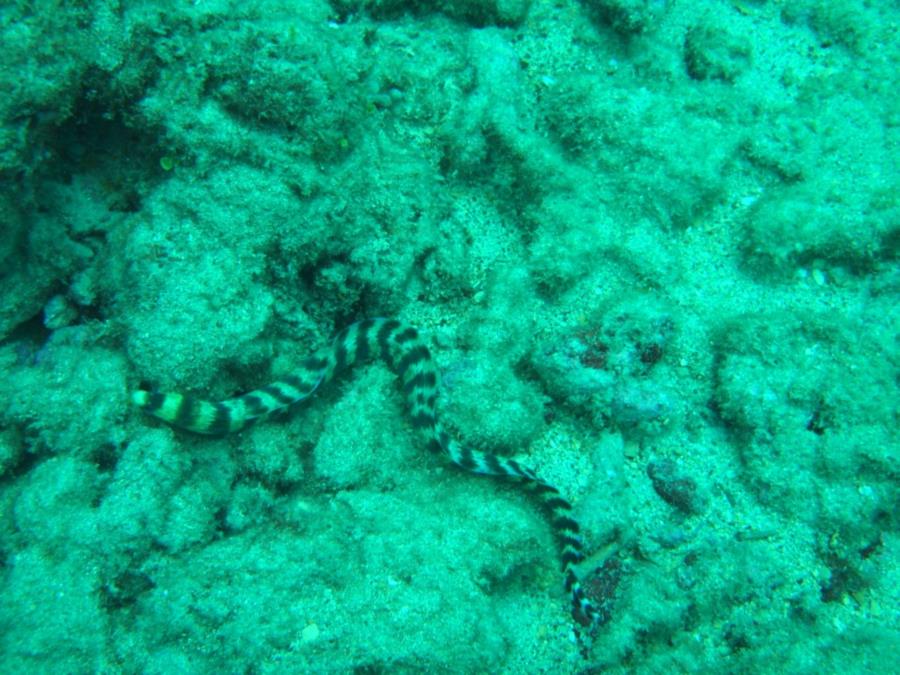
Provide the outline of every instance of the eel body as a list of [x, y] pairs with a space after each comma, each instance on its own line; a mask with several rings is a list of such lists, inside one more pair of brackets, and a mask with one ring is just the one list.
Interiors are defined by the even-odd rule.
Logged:
[[578, 523], [572, 518], [572, 507], [556, 488], [538, 477], [533, 470], [512, 459], [473, 449], [459, 442], [444, 429], [438, 419], [436, 403], [439, 391], [438, 372], [429, 350], [416, 329], [393, 319], [378, 318], [360, 321], [343, 329], [328, 347], [322, 348], [303, 361], [297, 369], [278, 380], [261, 388], [231, 399], [214, 402], [176, 393], [161, 393], [140, 389], [132, 392], [132, 401], [138, 408], [176, 427], [200, 434], [218, 435], [236, 432], [270, 415], [302, 401], [345, 369], [374, 357], [380, 357], [397, 376], [412, 425], [424, 438], [430, 450], [446, 455], [452, 463], [471, 473], [518, 479], [536, 495], [554, 531], [559, 548], [565, 587], [571, 597], [573, 616], [581, 623], [589, 625], [597, 621], [597, 610], [585, 595], [575, 568], [584, 558]]

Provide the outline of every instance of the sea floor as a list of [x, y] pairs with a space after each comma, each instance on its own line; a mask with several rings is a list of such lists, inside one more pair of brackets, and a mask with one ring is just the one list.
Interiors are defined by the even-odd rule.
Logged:
[[[900, 644], [900, 473], [897, 468], [900, 299], [899, 10], [893, 1], [450, 0], [38, 1], [0, 7], [0, 567], [0, 671], [7, 673], [892, 673]], [[366, 317], [394, 317], [421, 330], [441, 373], [440, 416], [448, 430], [480, 450], [517, 458], [570, 499], [587, 555], [579, 574], [599, 619], [589, 627], [572, 615], [550, 522], [521, 484], [468, 474], [430, 452], [411, 427], [392, 372], [378, 361], [358, 366], [286, 415], [221, 438], [175, 430], [132, 406], [129, 393], [141, 387], [227, 400], [287, 374], [346, 325]]]

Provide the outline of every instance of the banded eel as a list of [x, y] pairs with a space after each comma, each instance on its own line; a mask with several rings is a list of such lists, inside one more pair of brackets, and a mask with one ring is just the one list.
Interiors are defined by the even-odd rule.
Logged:
[[138, 408], [176, 427], [200, 434], [218, 435], [238, 431], [253, 423], [304, 400], [346, 368], [379, 355], [398, 378], [412, 424], [425, 438], [430, 450], [446, 454], [454, 464], [471, 473], [519, 479], [536, 494], [553, 528], [559, 547], [565, 587], [571, 596], [573, 617], [584, 625], [595, 625], [599, 613], [584, 592], [574, 568], [584, 559], [578, 524], [571, 515], [572, 507], [556, 488], [538, 477], [534, 471], [514, 460], [467, 447], [450, 436], [438, 421], [436, 405], [439, 389], [437, 368], [417, 330], [392, 319], [379, 318], [361, 321], [343, 329], [329, 347], [322, 348], [306, 359], [299, 368], [277, 381], [249, 393], [222, 402], [211, 402], [176, 393], [161, 393], [138, 389], [130, 397]]

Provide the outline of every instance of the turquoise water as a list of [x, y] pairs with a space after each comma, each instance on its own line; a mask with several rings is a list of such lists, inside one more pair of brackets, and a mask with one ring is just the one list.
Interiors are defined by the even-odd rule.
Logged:
[[[891, 673], [900, 642], [898, 436], [900, 180], [897, 163], [900, 12], [892, 1], [350, 0], [61, 3], [49, 0], [0, 6], [0, 176], [0, 673]], [[128, 393], [141, 386], [225, 399], [277, 380], [354, 320], [391, 315], [421, 330], [442, 373], [441, 412], [445, 425], [474, 446], [530, 465], [572, 502], [588, 556], [579, 575], [601, 618], [588, 628], [572, 618], [550, 526], [535, 501], [515, 483], [468, 476], [429, 451], [410, 427], [392, 373], [378, 362], [356, 368], [289, 415], [219, 439], [180, 432], [133, 409]]]

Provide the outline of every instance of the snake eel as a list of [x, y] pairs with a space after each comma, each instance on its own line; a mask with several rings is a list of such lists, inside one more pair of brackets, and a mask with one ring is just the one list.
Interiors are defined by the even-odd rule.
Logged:
[[572, 517], [572, 507], [556, 488], [538, 477], [534, 471], [514, 460], [470, 448], [451, 437], [438, 420], [436, 404], [439, 389], [437, 368], [428, 349], [416, 329], [393, 319], [378, 318], [360, 321], [343, 329], [328, 347], [322, 348], [303, 361], [299, 368], [275, 382], [254, 391], [220, 402], [212, 402], [177, 393], [163, 393], [141, 389], [132, 392], [132, 402], [140, 409], [176, 427], [200, 434], [218, 435], [234, 432], [305, 399], [343, 370], [378, 355], [397, 376], [413, 426], [423, 435], [432, 451], [445, 454], [454, 464], [471, 473], [518, 479], [536, 495], [553, 528], [559, 548], [565, 587], [571, 597], [573, 617], [583, 625], [595, 625], [599, 612], [586, 595], [574, 569], [584, 558], [578, 523]]

